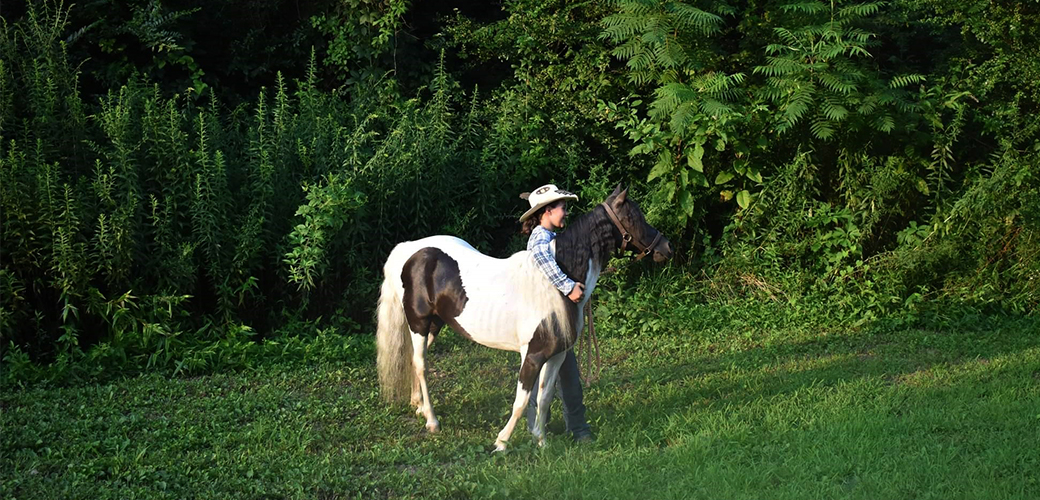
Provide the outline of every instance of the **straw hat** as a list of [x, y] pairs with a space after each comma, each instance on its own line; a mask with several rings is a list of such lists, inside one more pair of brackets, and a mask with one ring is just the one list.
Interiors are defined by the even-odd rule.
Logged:
[[573, 193], [560, 189], [553, 184], [547, 184], [540, 187], [531, 193], [522, 193], [520, 197], [529, 201], [531, 208], [520, 217], [520, 222], [528, 218], [541, 208], [556, 201], [563, 199], [569, 199], [578, 200], [578, 196]]

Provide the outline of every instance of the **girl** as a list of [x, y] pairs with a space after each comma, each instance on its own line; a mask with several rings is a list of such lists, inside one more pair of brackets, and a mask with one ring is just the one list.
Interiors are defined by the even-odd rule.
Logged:
[[[559, 291], [576, 304], [581, 300], [584, 290], [584, 285], [569, 278], [560, 268], [549, 243], [556, 237], [554, 230], [563, 228], [566, 215], [566, 199], [579, 199], [575, 194], [562, 190], [551, 183], [538, 188], [527, 196], [531, 208], [521, 216], [523, 234], [530, 234], [527, 247], [533, 253], [537, 265]], [[590, 427], [585, 418], [585, 408], [579, 370], [573, 350], [569, 349], [559, 371], [558, 380], [558, 387], [563, 407], [564, 419], [567, 429], [578, 442], [590, 441], [594, 440]], [[536, 403], [533, 397], [527, 411], [529, 429], [533, 429], [536, 415]]]

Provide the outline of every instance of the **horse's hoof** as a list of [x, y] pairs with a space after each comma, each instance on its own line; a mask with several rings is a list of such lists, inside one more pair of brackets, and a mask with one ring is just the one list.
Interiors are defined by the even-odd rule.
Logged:
[[423, 414], [423, 410], [421, 405], [416, 408], [415, 413], [418, 416], [422, 416]]
[[535, 444], [536, 444], [540, 447], [544, 446], [545, 444], [546, 438], [544, 433], [538, 434], [540, 433], [534, 432], [532, 437]]
[[506, 451], [507, 447], [505, 442], [501, 441], [497, 441], [496, 440], [494, 453], [501, 453]]
[[440, 429], [439, 422], [434, 421], [426, 424], [426, 429], [427, 429], [429, 433], [435, 433], [439, 432]]

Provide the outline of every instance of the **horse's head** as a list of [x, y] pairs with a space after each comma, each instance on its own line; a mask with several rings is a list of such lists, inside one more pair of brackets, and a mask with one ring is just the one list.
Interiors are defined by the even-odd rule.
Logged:
[[663, 262], [672, 257], [672, 251], [669, 241], [655, 228], [646, 222], [645, 217], [638, 204], [627, 196], [628, 189], [621, 190], [620, 183], [603, 203], [607, 213], [622, 236], [621, 248], [622, 252], [631, 246], [636, 253], [638, 260], [652, 253], [655, 262]]

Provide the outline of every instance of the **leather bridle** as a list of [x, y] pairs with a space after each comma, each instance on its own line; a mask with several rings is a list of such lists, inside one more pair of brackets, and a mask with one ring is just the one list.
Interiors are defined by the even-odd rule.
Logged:
[[638, 241], [634, 240], [632, 234], [621, 221], [611, 206], [606, 202], [600, 203], [605, 209], [608, 216], [619, 231], [622, 238], [620, 253], [624, 253], [627, 244], [631, 243], [639, 252], [636, 256], [635, 260], [640, 260], [650, 254], [663, 236], [659, 230], [650, 245], [645, 245]]

